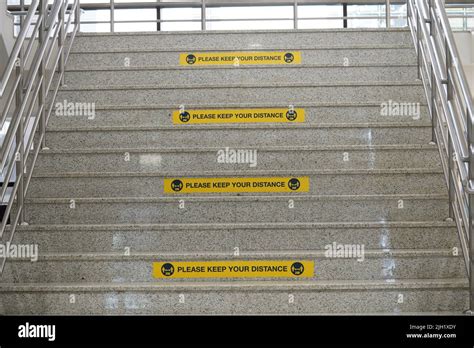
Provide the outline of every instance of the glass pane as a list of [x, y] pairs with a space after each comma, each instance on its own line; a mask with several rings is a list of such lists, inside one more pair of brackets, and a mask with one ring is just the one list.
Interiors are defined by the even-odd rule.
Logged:
[[[328, 6], [324, 5], [304, 5], [298, 7], [298, 16], [300, 19], [298, 22], [298, 28], [301, 29], [324, 28], [343, 28], [343, 21], [341, 17], [343, 16], [343, 9], [342, 5], [332, 5]], [[323, 18], [325, 17], [340, 17], [337, 19], [314, 19], [317, 18]]]
[[[293, 28], [293, 6], [232, 6], [226, 7], [208, 8], [206, 13], [207, 19], [207, 30], [227, 30], [270, 29], [289, 29]], [[254, 20], [240, 20], [242, 19], [256, 19]], [[286, 19], [284, 20], [277, 20], [279, 19]]]
[[[197, 8], [165, 8], [161, 10], [161, 20], [170, 20], [174, 22], [161, 22], [161, 31], [186, 31], [201, 30], [201, 9]], [[196, 20], [196, 22], [187, 22], [182, 20]]]

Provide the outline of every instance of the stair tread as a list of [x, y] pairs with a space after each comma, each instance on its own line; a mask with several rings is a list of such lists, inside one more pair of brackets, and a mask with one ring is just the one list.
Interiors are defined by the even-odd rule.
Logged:
[[247, 69], [251, 70], [262, 69], [273, 69], [277, 70], [282, 69], [303, 69], [326, 68], [348, 69], [367, 68], [372, 68], [412, 67], [417, 67], [417, 64], [413, 63], [389, 63], [385, 64], [377, 63], [360, 63], [358, 64], [347, 65], [335, 64], [312, 64], [290, 65], [277, 66], [273, 65], [242, 65], [237, 68], [233, 66], [224, 65], [218, 66], [201, 66], [189, 67], [177, 65], [162, 66], [156, 65], [134, 66], [127, 67], [113, 66], [82, 67], [68, 68], [67, 67], [66, 72], [82, 72], [117, 71], [124, 72], [145, 71], [178, 70], [182, 71], [205, 70], [224, 70]]
[[386, 222], [324, 222], [302, 223], [212, 223], [204, 224], [200, 223], [190, 224], [93, 224], [86, 224], [76, 225], [72, 224], [62, 225], [21, 225], [17, 227], [17, 231], [35, 231], [39, 230], [49, 232], [56, 230], [87, 230], [91, 229], [104, 231], [122, 229], [133, 229], [137, 230], [148, 229], [168, 230], [171, 229], [214, 229], [218, 228], [227, 229], [284, 229], [291, 228], [295, 229], [316, 228], [379, 228], [383, 227], [400, 228], [424, 227], [428, 228], [433, 227], [457, 227], [454, 221], [388, 221]]
[[414, 279], [392, 280], [369, 280], [359, 281], [355, 280], [309, 281], [284, 281], [280, 280], [256, 281], [251, 281], [237, 280], [229, 282], [181, 282], [115, 283], [106, 282], [102, 283], [33, 283], [26, 284], [8, 283], [0, 283], [0, 292], [37, 292], [54, 291], [58, 292], [75, 290], [80, 291], [95, 291], [99, 292], [112, 291], [139, 291], [180, 289], [189, 290], [210, 290], [214, 289], [225, 290], [247, 289], [250, 290], [282, 290], [286, 289], [305, 290], [362, 290], [407, 289], [429, 289], [433, 288], [444, 289], [468, 289], [468, 283], [467, 279], [454, 278], [447, 278], [443, 279]]
[[430, 168], [408, 168], [386, 169], [349, 169], [305, 170], [250, 170], [246, 169], [242, 170], [212, 171], [178, 171], [174, 172], [170, 171], [146, 172], [57, 172], [59, 171], [36, 173], [32, 177], [39, 178], [43, 178], [90, 177], [181, 177], [189, 176], [196, 177], [221, 177], [225, 176], [230, 177], [245, 177], [257, 175], [265, 176], [278, 175], [339, 175], [362, 174], [366, 175], [389, 174], [443, 174], [442, 168], [437, 167]]
[[319, 87], [337, 87], [382, 86], [422, 86], [422, 82], [414, 78], [412, 82], [406, 81], [379, 81], [357, 82], [348, 82], [298, 83], [285, 84], [283, 83], [276, 84], [264, 83], [254, 84], [256, 83], [243, 83], [211, 84], [206, 84], [168, 85], [109, 85], [105, 86], [101, 85], [96, 85], [68, 87], [67, 86], [61, 87], [60, 91], [92, 91], [97, 90], [101, 91], [114, 90], [143, 90], [184, 89], [191, 89], [226, 88], [276, 88]]
[[[341, 151], [345, 150], [352, 151], [375, 151], [420, 150], [439, 151], [436, 146], [429, 144], [397, 144], [393, 145], [335, 145], [303, 146], [265, 146], [261, 145], [251, 146], [240, 146], [239, 149], [250, 149], [262, 151]], [[112, 148], [89, 148], [67, 149], [48, 149], [40, 150], [40, 154], [45, 155], [68, 154], [109, 154], [129, 152], [130, 153], [164, 153], [181, 152], [185, 153], [192, 152], [214, 152], [223, 148], [221, 147], [201, 147], [197, 148], [181, 147], [152, 147], [142, 148], [138, 147], [130, 148], [123, 148], [116, 147]]]
[[[258, 251], [246, 252], [242, 251], [238, 257], [234, 256], [232, 252], [189, 252], [181, 253], [131, 252], [130, 255], [124, 255], [123, 251], [115, 252], [70, 252], [66, 253], [58, 252], [44, 252], [38, 257], [38, 261], [112, 261], [116, 260], [121, 261], [154, 260], [162, 259], [185, 260], [196, 260], [203, 261], [216, 259], [230, 261], [235, 260], [285, 258], [295, 258], [328, 259], [325, 254], [326, 250], [288, 250], [282, 251]], [[454, 256], [451, 248], [445, 248], [443, 249], [372, 249], [364, 251], [365, 258], [384, 258], [389, 256], [396, 258], [414, 258], [441, 257], [462, 258], [461, 254]], [[332, 260], [349, 261], [353, 261], [353, 258], [329, 258]], [[9, 262], [29, 262], [29, 259], [13, 259]]]
[[257, 123], [253, 124], [249, 123], [239, 124], [195, 124], [176, 126], [178, 125], [146, 126], [107, 126], [87, 127], [83, 126], [61, 127], [49, 127], [46, 132], [65, 132], [69, 131], [84, 132], [127, 131], [156, 131], [161, 130], [178, 131], [193, 130], [216, 129], [277, 129], [325, 129], [348, 128], [428, 128], [432, 125], [424, 121], [419, 122], [404, 122], [376, 123], [353, 123], [323, 124], [266, 124], [262, 125]]

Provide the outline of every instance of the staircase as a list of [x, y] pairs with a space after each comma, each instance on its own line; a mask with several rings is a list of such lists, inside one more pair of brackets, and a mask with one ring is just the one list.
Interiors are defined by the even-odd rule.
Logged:
[[[77, 35], [66, 69], [65, 83], [55, 102], [95, 103], [94, 117], [52, 115], [46, 132], [46, 148], [40, 153], [26, 199], [26, 226], [19, 226], [14, 237], [15, 244], [39, 244], [39, 261], [8, 259], [0, 283], [0, 311], [5, 314], [200, 314], [459, 313], [468, 308], [468, 283], [455, 223], [448, 218], [448, 196], [437, 147], [431, 143], [431, 129], [423, 87], [417, 76], [416, 56], [410, 33], [406, 29], [285, 31], [89, 34]], [[308, 277], [205, 278], [167, 279], [153, 277], [153, 262], [175, 263], [187, 261], [310, 261], [315, 264]], [[163, 182], [179, 178], [309, 178], [309, 192], [281, 192], [167, 193]], [[174, 124], [171, 115], [178, 110], [286, 108], [293, 107], [305, 110], [305, 122], [268, 123]], [[302, 64], [270, 65], [179, 65], [180, 52], [301, 51]], [[227, 148], [257, 150], [258, 166], [216, 162], [218, 151]], [[364, 246], [364, 261], [351, 257], [327, 257], [327, 247], [335, 244]], [[421, 103], [419, 115], [381, 114], [382, 103]]]

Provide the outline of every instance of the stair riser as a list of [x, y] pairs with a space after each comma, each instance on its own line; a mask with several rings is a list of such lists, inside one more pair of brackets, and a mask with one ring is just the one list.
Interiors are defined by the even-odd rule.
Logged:
[[[249, 170], [269, 170], [273, 169], [284, 170], [297, 170], [340, 169], [385, 169], [408, 168], [439, 168], [439, 159], [438, 150], [433, 147], [433, 150], [426, 149], [374, 150], [353, 150], [349, 148], [345, 150], [323, 151], [270, 151], [257, 149], [257, 162], [255, 168], [247, 164], [218, 163], [218, 150], [197, 152], [164, 152], [152, 153], [140, 152], [106, 153], [96, 154], [92, 153], [82, 154], [67, 153], [63, 154], [49, 154], [45, 152], [39, 157], [35, 170], [35, 175], [46, 173], [86, 172], [113, 173], [127, 172], [144, 173], [151, 173], [161, 171], [186, 171], [191, 168], [195, 171], [226, 171], [245, 172]], [[348, 161], [344, 161], [345, 152], [349, 156]]]
[[[119, 261], [105, 261], [101, 260], [87, 261], [78, 260], [64, 261], [11, 262], [6, 266], [2, 277], [2, 281], [13, 283], [26, 283], [101, 282], [169, 282], [178, 283], [184, 281], [191, 282], [200, 281], [211, 282], [215, 281], [232, 282], [233, 278], [200, 278], [165, 280], [158, 280], [153, 277], [153, 260], [132, 260]], [[466, 276], [462, 258], [458, 257], [416, 258], [404, 258], [382, 257], [380, 258], [367, 258], [360, 262], [356, 259], [324, 258], [315, 260], [314, 278], [288, 278], [294, 281], [308, 280], [312, 279], [316, 281], [333, 280], [364, 280], [397, 279], [460, 278]], [[172, 258], [157, 257], [155, 261], [176, 261]], [[250, 281], [264, 280], [274, 280], [274, 278], [255, 278]]]
[[122, 86], [132, 83], [136, 85], [148, 85], [152, 84], [161, 85], [165, 83], [176, 85], [219, 84], [224, 82], [235, 83], [250, 83], [254, 84], [263, 83], [295, 83], [354, 82], [363, 82], [384, 81], [411, 82], [415, 81], [417, 74], [416, 66], [408, 67], [352, 67], [344, 68], [340, 67], [334, 68], [263, 68], [257, 69], [251, 68], [211, 69], [159, 70], [117, 71], [102, 71], [66, 72], [65, 84], [70, 88], [82, 86]]
[[321, 128], [317, 129], [293, 127], [286, 128], [193, 128], [177, 127], [165, 130], [109, 131], [75, 131], [47, 132], [46, 137], [47, 146], [52, 149], [75, 149], [114, 148], [118, 146], [124, 148], [175, 147], [230, 147], [238, 149], [243, 147], [262, 146], [302, 146], [335, 145], [385, 145], [408, 144], [427, 144], [431, 136], [431, 127], [347, 128]]
[[[463, 289], [419, 290], [392, 290], [312, 291], [292, 289], [286, 291], [248, 291], [236, 289], [232, 291], [202, 291], [188, 290], [184, 291], [134, 292], [109, 292], [87, 293], [81, 292], [47, 293], [2, 293], [3, 302], [2, 313], [9, 315], [19, 314], [24, 315], [32, 314], [81, 315], [134, 315], [193, 314], [197, 315], [208, 314], [326, 314], [392, 313], [453, 312], [460, 313], [468, 308], [468, 291]], [[404, 303], [400, 304], [396, 301], [400, 294], [404, 294]], [[76, 304], [70, 304], [70, 294], [75, 294]], [[185, 294], [185, 304], [179, 302], [181, 294]], [[295, 303], [289, 304], [290, 295], [294, 295]]]
[[[171, 109], [127, 110], [112, 110], [96, 109], [93, 121], [87, 115], [79, 116], [63, 116], [52, 113], [49, 122], [49, 127], [70, 127], [113, 126], [136, 126], [137, 124], [143, 126], [151, 126], [172, 125]], [[382, 116], [380, 105], [363, 107], [358, 105], [344, 107], [340, 106], [329, 107], [323, 106], [314, 108], [300, 105], [295, 105], [295, 107], [301, 107], [305, 109], [305, 124], [338, 123], [354, 124], [359, 123], [398, 122], [418, 122], [429, 121], [429, 116], [426, 106], [420, 106], [420, 116], [400, 115]], [[267, 105], [269, 107], [279, 107], [288, 108], [290, 104], [286, 105], [279, 104]], [[237, 104], [236, 108], [245, 108], [250, 105]], [[223, 109], [229, 108], [229, 105], [222, 105]], [[202, 105], [197, 108], [207, 109], [207, 107]], [[192, 109], [192, 106], [186, 105], [187, 108]], [[178, 106], [174, 109], [177, 110]]]
[[[302, 64], [342, 65], [347, 62], [348, 66], [363, 64], [416, 64], [416, 54], [412, 48], [373, 48], [367, 49], [359, 48], [357, 49], [347, 49], [301, 50], [302, 54]], [[101, 68], [108, 68], [125, 67], [126, 62], [132, 67], [169, 66], [175, 66], [179, 65], [179, 58], [180, 52], [117, 52], [115, 53], [99, 53], [71, 54], [68, 61], [67, 68], [70, 70], [76, 69]]]
[[360, 31], [328, 31], [310, 32], [298, 31], [276, 32], [249, 32], [181, 33], [144, 35], [139, 34], [129, 35], [77, 36], [72, 49], [73, 52], [108, 52], [118, 50], [127, 50], [142, 51], [146, 49], [179, 49], [183, 47], [190, 51], [223, 50], [231, 50], [235, 51], [244, 50], [258, 51], [266, 48], [285, 47], [289, 51], [293, 48], [327, 46], [341, 47], [345, 46], [364, 45], [411, 45], [412, 40], [408, 31], [394, 31], [386, 32], [381, 30], [369, 32], [365, 30], [362, 36]]
[[399, 249], [429, 249], [442, 248], [449, 249], [459, 245], [455, 228], [444, 227], [416, 228], [385, 227], [381, 228], [320, 228], [256, 229], [188, 229], [151, 230], [145, 227], [139, 230], [128, 230], [124, 228], [111, 231], [88, 230], [48, 231], [36, 231], [26, 232], [17, 230], [13, 242], [17, 244], [37, 244], [42, 253], [53, 252], [123, 252], [127, 246], [134, 252], [178, 253], [193, 252], [224, 252], [233, 253], [236, 246], [243, 252], [261, 251], [312, 250], [323, 250], [326, 245], [334, 243], [343, 244], [357, 244], [364, 245], [366, 249], [388, 248]]
[[365, 86], [328, 86], [306, 87], [284, 87], [274, 88], [277, 86], [265, 87], [219, 87], [197, 88], [138, 89], [112, 90], [63, 90], [58, 93], [57, 102], [88, 103], [94, 103], [98, 105], [147, 105], [164, 104], [179, 105], [196, 104], [210, 100], [215, 104], [234, 103], [258, 103], [264, 101], [268, 103], [281, 103], [285, 101], [290, 105], [302, 104], [306, 102], [331, 103], [346, 103], [387, 102], [391, 100], [406, 103], [424, 102], [425, 98], [422, 88], [418, 85], [394, 86], [387, 85], [383, 86]]
[[[179, 196], [173, 201], [150, 203], [86, 203], [76, 202], [76, 209], [71, 209], [69, 203], [28, 203], [26, 207], [26, 220], [31, 224], [101, 224], [138, 223], [142, 224], [151, 223], [220, 223], [251, 222], [310, 222], [317, 221], [321, 222], [352, 221], [441, 221], [448, 216], [448, 203], [444, 200], [424, 200], [404, 199], [404, 209], [398, 209], [398, 199], [384, 200], [327, 200], [311, 201], [298, 199], [298, 195], [288, 195], [288, 199], [269, 201], [252, 201], [241, 199], [234, 201], [219, 200], [195, 202]], [[186, 209], [179, 209], [179, 199], [184, 199]], [[295, 209], [289, 209], [289, 199], [294, 199]]]
[[[28, 194], [29, 198], [80, 198], [97, 197], [165, 197], [163, 184], [164, 178], [159, 176], [146, 177], [70, 177], [34, 178]], [[442, 194], [446, 192], [446, 186], [444, 182], [444, 176], [440, 173], [434, 174], [391, 174], [369, 175], [365, 174], [355, 175], [309, 175], [311, 184], [310, 193], [318, 195], [344, 195], [401, 194]]]

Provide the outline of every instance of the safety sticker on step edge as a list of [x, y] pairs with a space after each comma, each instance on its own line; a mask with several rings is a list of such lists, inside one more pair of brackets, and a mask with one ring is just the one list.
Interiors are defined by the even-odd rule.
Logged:
[[241, 65], [278, 65], [301, 64], [302, 56], [300, 51], [284, 51], [268, 52], [263, 51], [259, 52], [212, 52], [180, 53], [180, 65], [183, 66], [217, 65], [232, 65], [236, 66]]
[[314, 276], [314, 261], [292, 260], [262, 260], [240, 261], [204, 261], [182, 262], [153, 262], [153, 277], [159, 279], [206, 278], [309, 278]]
[[305, 121], [305, 109], [299, 108], [271, 108], [267, 109], [261, 108], [256, 109], [212, 109], [190, 110], [179, 110], [173, 111], [172, 116], [173, 124], [200, 124], [223, 123], [301, 123]]
[[205, 193], [239, 193], [262, 192], [266, 193], [271, 192], [308, 192], [310, 187], [310, 181], [309, 177], [241, 177], [239, 178], [184, 178], [164, 179], [164, 193], [169, 194], [182, 194]]

